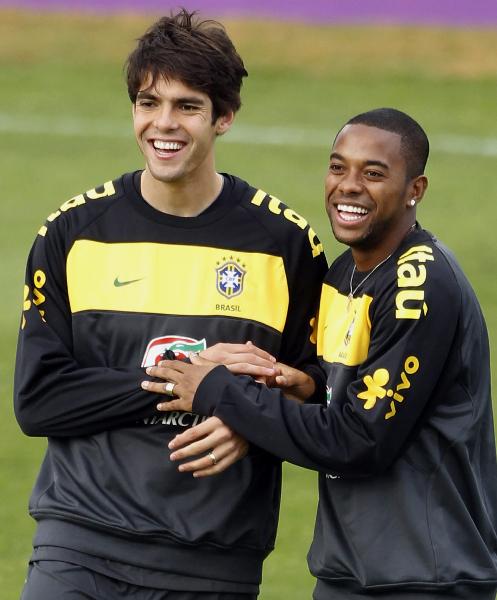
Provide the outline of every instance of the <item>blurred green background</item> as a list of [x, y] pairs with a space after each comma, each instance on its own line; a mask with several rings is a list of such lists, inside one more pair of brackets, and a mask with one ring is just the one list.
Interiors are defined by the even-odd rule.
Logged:
[[[428, 173], [431, 184], [417, 215], [420, 221], [454, 250], [479, 296], [489, 327], [494, 357], [497, 339], [497, 279], [496, 275], [497, 159], [497, 31], [406, 27], [331, 27], [247, 21], [227, 21], [227, 28], [245, 61], [250, 75], [243, 88], [243, 106], [232, 132], [218, 142], [218, 170], [235, 173], [276, 196], [308, 218], [324, 242], [329, 261], [342, 249], [332, 240], [323, 207], [323, 182], [331, 142], [339, 125], [358, 112], [380, 106], [392, 106], [408, 112], [424, 126], [433, 144]], [[0, 360], [1, 377], [0, 462], [0, 589], [3, 600], [13, 600], [19, 596], [30, 552], [33, 524], [27, 515], [27, 501], [46, 441], [26, 438], [18, 430], [11, 407], [13, 364], [21, 307], [24, 264], [34, 236], [47, 215], [72, 196], [143, 164], [131, 132], [130, 107], [123, 80], [122, 65], [135, 40], [153, 20], [153, 16], [77, 16], [0, 11], [0, 142], [1, 172], [0, 185], [2, 294]], [[266, 563], [261, 600], [298, 600], [310, 597], [313, 583], [304, 561], [312, 535], [316, 502], [316, 475], [287, 465], [277, 549]]]

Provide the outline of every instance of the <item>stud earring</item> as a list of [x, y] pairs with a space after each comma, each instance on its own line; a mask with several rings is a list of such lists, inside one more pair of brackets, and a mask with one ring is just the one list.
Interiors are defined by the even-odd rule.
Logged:
[[416, 199], [414, 198], [413, 197], [410, 201], [410, 206], [414, 207], [416, 203]]

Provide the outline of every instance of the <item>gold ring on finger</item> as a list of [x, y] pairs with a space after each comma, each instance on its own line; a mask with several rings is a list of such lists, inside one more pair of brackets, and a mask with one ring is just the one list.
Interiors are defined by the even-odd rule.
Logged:
[[164, 386], [164, 391], [166, 395], [170, 397], [174, 397], [174, 388], [176, 384], [173, 382], [168, 381]]

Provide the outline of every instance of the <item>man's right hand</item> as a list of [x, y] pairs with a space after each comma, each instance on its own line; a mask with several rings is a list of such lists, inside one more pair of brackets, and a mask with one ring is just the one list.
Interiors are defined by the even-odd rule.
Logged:
[[315, 391], [315, 384], [313, 379], [305, 373], [283, 363], [276, 362], [275, 358], [267, 352], [256, 346], [249, 341], [244, 344], [218, 343], [199, 353], [201, 357], [226, 366], [232, 373], [250, 375], [260, 383], [264, 383], [269, 387], [279, 387], [288, 398], [301, 402], [309, 398]]
[[281, 389], [284, 395], [288, 398], [302, 403], [314, 394], [315, 388], [315, 383], [313, 379], [304, 372], [282, 363], [277, 362], [275, 366], [279, 373], [273, 378], [267, 379], [266, 384], [270, 387], [277, 387]]
[[278, 373], [275, 369], [276, 358], [256, 346], [250, 340], [244, 344], [222, 343], [218, 343], [200, 352], [199, 356], [213, 362], [225, 365], [232, 373], [250, 375], [263, 384], [267, 378], [274, 378]]

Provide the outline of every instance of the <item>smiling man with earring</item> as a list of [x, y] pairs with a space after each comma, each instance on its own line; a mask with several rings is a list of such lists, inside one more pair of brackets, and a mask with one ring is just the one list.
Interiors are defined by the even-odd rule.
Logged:
[[[490, 383], [489, 345], [485, 323], [475, 294], [452, 253], [416, 221], [416, 208], [428, 186], [424, 171], [429, 149], [427, 135], [416, 121], [401, 111], [384, 107], [358, 115], [345, 124], [334, 141], [325, 182], [325, 203], [334, 236], [349, 248], [334, 261], [323, 283], [317, 331], [317, 349], [327, 387], [321, 405], [296, 403], [292, 398], [304, 400], [314, 391], [314, 381], [307, 374], [282, 364], [273, 383], [282, 390], [261, 386], [245, 377], [237, 379], [224, 367], [193, 358], [193, 366], [171, 361], [150, 373], [174, 382], [177, 400], [160, 402], [160, 409], [167, 412], [191, 407], [204, 415], [215, 415], [254, 443], [295, 464], [319, 471], [319, 504], [314, 539], [308, 556], [309, 568], [317, 579], [314, 600], [494, 600], [497, 589], [497, 472]], [[172, 459], [180, 462], [180, 469], [195, 471], [196, 463], [187, 461], [203, 447], [192, 429], [171, 442]]]

